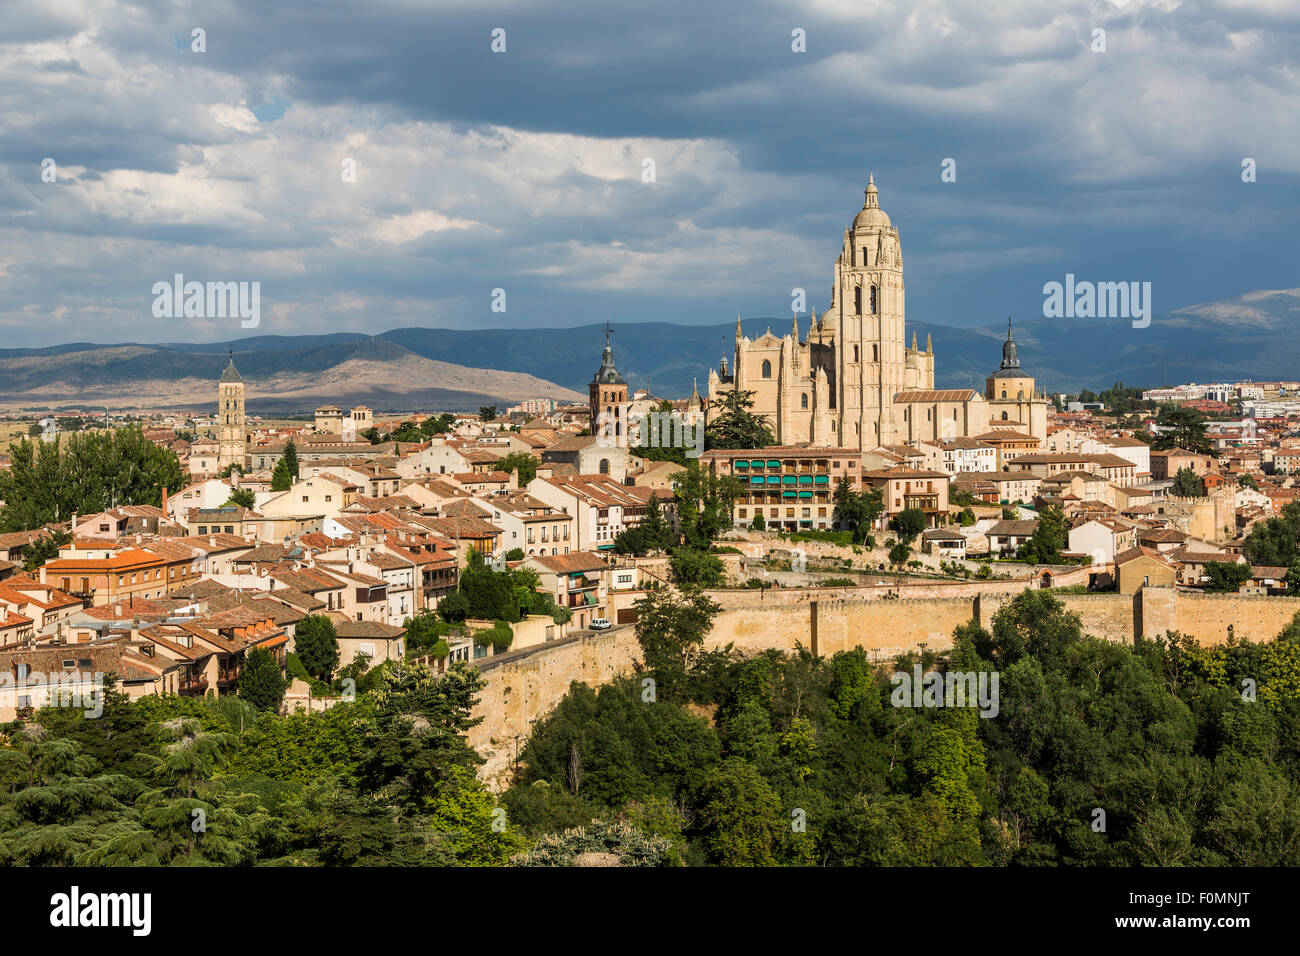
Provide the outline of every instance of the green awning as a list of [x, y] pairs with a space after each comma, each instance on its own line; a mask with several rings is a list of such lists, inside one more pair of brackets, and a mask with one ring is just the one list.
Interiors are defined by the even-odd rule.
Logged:
[[781, 466], [781, 462], [778, 460], [768, 460], [767, 465], [769, 469], [779, 469]]
[[829, 484], [829, 476], [823, 475], [814, 476], [814, 484]]
[[796, 484], [797, 480], [795, 476], [791, 476], [787, 475], [782, 478], [782, 483], [788, 485], [792, 485]]
[[799, 484], [812, 484], [813, 480], [812, 476], [802, 475], [804, 476], [799, 476], [798, 481]]
[[810, 499], [813, 495], [812, 491], [804, 490], [800, 490], [798, 494], [801, 499]]
[[760, 485], [765, 483], [765, 477], [760, 475], [750, 476], [750, 483], [756, 485]]
[[779, 476], [767, 476], [767, 484], [780, 484], [781, 480]]
[[736, 460], [734, 464], [738, 468], [749, 468], [749, 460]]
[[798, 492], [792, 491], [785, 491], [781, 494], [783, 498], [796, 498]]

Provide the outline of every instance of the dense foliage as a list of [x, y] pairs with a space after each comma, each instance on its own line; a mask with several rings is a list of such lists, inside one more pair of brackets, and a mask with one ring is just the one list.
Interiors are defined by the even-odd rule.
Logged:
[[390, 665], [380, 667], [374, 692], [325, 712], [284, 717], [258, 712], [234, 697], [215, 700], [147, 697], [133, 703], [114, 690], [99, 718], [87, 719], [80, 710], [48, 709], [0, 728], [0, 863], [7, 865], [502, 865], [526, 846], [473, 774], [480, 760], [466, 742], [471, 704], [483, 681], [473, 669], [455, 665], [437, 680], [426, 667]]
[[751, 411], [755, 405], [753, 391], [733, 388], [710, 401], [712, 411], [708, 418], [705, 437], [706, 449], [755, 449], [774, 445], [775, 438], [766, 418]]
[[0, 499], [5, 503], [0, 515], [0, 532], [36, 529], [47, 523], [66, 521], [75, 513], [90, 515], [114, 506], [137, 504], [161, 505], [161, 488], [179, 489], [184, 483], [184, 473], [174, 452], [151, 443], [136, 426], [103, 432], [92, 432], [58, 436], [53, 442], [31, 442], [25, 438], [9, 445], [10, 468], [0, 472]]
[[[642, 674], [595, 689], [581, 684], [536, 728], [522, 755], [525, 776], [503, 798], [514, 820], [528, 836], [569, 833], [544, 845], [567, 854], [595, 841], [571, 831], [593, 819], [629, 824], [672, 843], [664, 861], [735, 865], [1300, 865], [1300, 619], [1273, 642], [1204, 648], [1177, 634], [1129, 646], [1085, 636], [1078, 618], [1047, 592], [1029, 590], [1000, 609], [987, 630], [973, 622], [956, 630], [954, 650], [941, 662], [927, 652], [923, 668], [1000, 674], [997, 714], [984, 717], [972, 707], [894, 707], [893, 664], [876, 665], [860, 650], [825, 657], [772, 651], [747, 659], [699, 649], [711, 614], [694, 599], [659, 597], [643, 639], [647, 663]], [[897, 670], [911, 674], [916, 658], [902, 658]]]

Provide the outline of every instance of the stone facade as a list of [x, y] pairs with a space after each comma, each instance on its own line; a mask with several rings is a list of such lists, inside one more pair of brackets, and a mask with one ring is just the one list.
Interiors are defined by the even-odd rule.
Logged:
[[[777, 444], [836, 446], [865, 450], [907, 441], [942, 440], [972, 436], [987, 431], [992, 422], [1045, 439], [1047, 401], [1036, 393], [1033, 379], [1006, 364], [990, 378], [985, 396], [972, 389], [935, 390], [935, 357], [929, 337], [922, 351], [913, 332], [911, 347], [906, 345], [903, 264], [899, 233], [880, 206], [873, 176], [866, 187], [864, 207], [845, 230], [841, 252], [835, 263], [830, 305], [819, 318], [813, 309], [807, 336], [801, 339], [798, 317], [794, 316], [790, 333], [780, 338], [769, 330], [754, 340], [744, 336], [737, 316], [735, 351], [730, 366], [726, 357], [708, 376], [710, 401], [736, 389], [753, 393], [754, 411], [768, 419]], [[1004, 379], [1016, 375], [1016, 388], [1006, 389]]]
[[248, 445], [245, 412], [245, 387], [241, 376], [235, 368], [232, 353], [229, 362], [220, 379], [218, 389], [218, 472], [230, 465], [237, 465], [242, 469], [245, 465]]

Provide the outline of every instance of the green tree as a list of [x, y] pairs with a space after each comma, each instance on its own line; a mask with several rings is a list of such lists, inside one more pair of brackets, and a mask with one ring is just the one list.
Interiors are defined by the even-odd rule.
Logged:
[[774, 853], [778, 836], [785, 828], [779, 796], [753, 766], [742, 759], [732, 757], [708, 774], [701, 791], [700, 800], [703, 841], [711, 863], [724, 866], [769, 866], [775, 864]]
[[424, 441], [425, 434], [413, 420], [404, 421], [388, 435], [388, 440], [398, 442], [418, 443]]
[[137, 426], [102, 432], [84, 432], [58, 436], [55, 441], [32, 443], [26, 437], [9, 446], [10, 468], [0, 472], [0, 498], [5, 504], [0, 516], [0, 531], [32, 530], [47, 524], [69, 520], [73, 513], [92, 514], [116, 506], [139, 504], [161, 505], [162, 488], [181, 488], [186, 478], [174, 453], [147, 440]]
[[852, 539], [855, 544], [862, 544], [869, 536], [874, 523], [884, 511], [883, 495], [879, 489], [872, 488], [862, 492], [853, 492], [848, 475], [843, 475], [837, 485], [833, 499], [834, 503], [833, 518], [836, 523], [852, 532]]
[[224, 505], [231, 505], [251, 510], [255, 508], [256, 503], [254, 494], [251, 490], [242, 488], [235, 488], [231, 493]]
[[758, 449], [774, 444], [775, 439], [765, 417], [752, 413], [755, 392], [733, 388], [710, 400], [710, 407], [714, 410], [708, 417], [705, 436], [706, 447], [710, 449]]
[[292, 486], [294, 480], [286, 457], [281, 457], [273, 468], [270, 490], [274, 492], [288, 491]]
[[327, 615], [314, 614], [304, 617], [295, 627], [295, 653], [309, 674], [320, 680], [328, 680], [339, 663], [340, 653], [338, 641], [333, 621]]
[[509, 473], [517, 473], [518, 484], [522, 487], [527, 485], [535, 479], [539, 463], [537, 458], [526, 452], [516, 451], [508, 454], [502, 458], [498, 464], [499, 470]]
[[679, 592], [663, 591], [650, 592], [635, 603], [638, 617], [635, 626], [635, 633], [643, 654], [646, 668], [655, 676], [661, 696], [680, 691], [703, 646], [705, 638], [713, 626], [713, 620], [722, 607], [698, 591]]
[[282, 460], [286, 462], [289, 473], [293, 481], [298, 481], [300, 474], [300, 468], [298, 455], [295, 443], [291, 436], [287, 441], [283, 451]]
[[1200, 454], [1210, 454], [1211, 450], [1206, 434], [1206, 422], [1203, 414], [1197, 410], [1182, 406], [1166, 404], [1162, 406], [1157, 417], [1157, 424], [1161, 426], [1161, 430], [1153, 445], [1154, 450], [1165, 450], [1180, 448]]
[[428, 417], [421, 424], [419, 429], [425, 438], [438, 434], [449, 432], [454, 425], [455, 417], [449, 414], [444, 413], [434, 416]]
[[1022, 559], [1041, 564], [1058, 563], [1061, 559], [1061, 553], [1068, 545], [1068, 527], [1062, 509], [1052, 504], [1040, 510], [1034, 531], [1029, 540], [1021, 546], [1019, 555]]
[[1243, 545], [1243, 552], [1252, 565], [1290, 567], [1300, 560], [1300, 502], [1292, 501], [1283, 506], [1278, 515], [1255, 524]]
[[926, 529], [927, 520], [924, 511], [918, 508], [907, 508], [895, 515], [891, 522], [891, 528], [899, 533], [903, 541], [909, 544]]
[[263, 648], [253, 647], [246, 653], [239, 681], [239, 697], [260, 710], [278, 710], [286, 688], [286, 684], [279, 666], [271, 654]]
[[1250, 566], [1245, 564], [1226, 562], [1207, 562], [1205, 566], [1205, 573], [1210, 578], [1210, 582], [1205, 589], [1210, 592], [1223, 593], [1236, 593], [1242, 585], [1251, 579], [1252, 572]]
[[1205, 495], [1205, 488], [1203, 479], [1190, 468], [1185, 466], [1177, 471], [1174, 477], [1172, 491], [1174, 495], [1185, 497], [1201, 497]]
[[72, 533], [54, 530], [43, 536], [38, 537], [23, 549], [23, 570], [29, 572], [35, 571], [48, 561], [56, 559], [59, 555], [60, 548], [70, 543], [72, 539]]
[[486, 405], [479, 408], [479, 416], [481, 421], [486, 422], [494, 421], [497, 417], [498, 411], [496, 405]]
[[673, 581], [680, 586], [700, 588], [718, 588], [724, 586], [726, 579], [724, 566], [720, 558], [706, 551], [684, 546], [676, 549], [670, 559], [670, 568]]

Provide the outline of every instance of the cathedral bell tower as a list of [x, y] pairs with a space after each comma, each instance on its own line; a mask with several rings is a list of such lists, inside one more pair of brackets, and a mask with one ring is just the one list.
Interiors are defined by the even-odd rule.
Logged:
[[612, 438], [623, 435], [629, 394], [627, 382], [615, 365], [610, 340], [611, 330], [608, 321], [601, 364], [589, 386], [590, 432], [598, 436], [602, 421], [600, 416], [603, 411], [607, 416], [605, 421], [612, 423]]
[[219, 380], [218, 393], [218, 438], [219, 446], [218, 469], [223, 470], [230, 465], [236, 465], [242, 470], [245, 465], [247, 442], [245, 407], [245, 385], [233, 362], [233, 348], [229, 353], [229, 363]]

